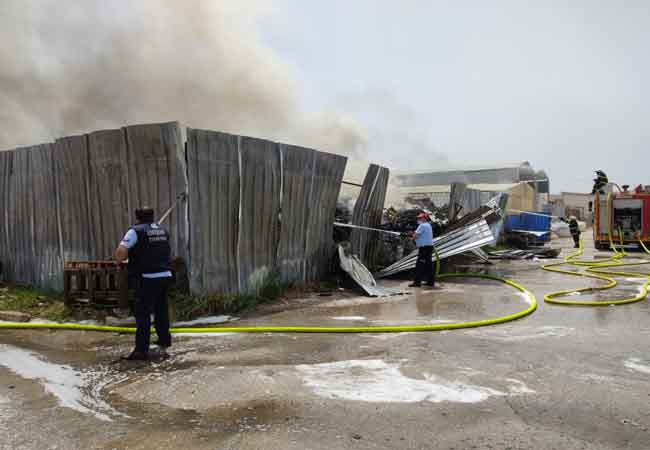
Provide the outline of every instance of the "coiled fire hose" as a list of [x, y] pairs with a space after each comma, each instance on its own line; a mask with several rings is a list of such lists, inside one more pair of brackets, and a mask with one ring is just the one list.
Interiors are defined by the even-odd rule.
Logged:
[[[642, 261], [631, 263], [624, 263], [620, 261], [627, 256], [624, 249], [623, 235], [619, 226], [618, 231], [621, 248], [619, 252], [613, 242], [610, 223], [608, 230], [608, 236], [610, 243], [610, 247], [615, 254], [610, 258], [598, 260], [578, 260], [574, 259], [583, 254], [583, 243], [580, 239], [578, 250], [565, 258], [562, 262], [543, 265], [542, 269], [552, 272], [601, 280], [606, 282], [599, 286], [562, 290], [545, 294], [544, 301], [550, 303], [571, 306], [604, 306], [628, 304], [640, 301], [646, 298], [650, 284], [650, 274], [609, 270], [607, 268], [634, 266], [650, 264], [650, 261]], [[641, 286], [639, 293], [632, 297], [620, 299], [590, 300], [569, 300], [562, 298], [586, 292], [603, 291], [613, 288], [619, 284], [612, 276], [622, 276], [632, 278], [645, 278], [646, 280]], [[556, 268], [562, 265], [569, 265], [580, 268], [586, 267], [585, 271], [575, 271]], [[607, 217], [610, 217], [611, 194], [609, 194], [607, 204]], [[650, 254], [650, 252], [640, 238], [639, 243], [646, 253]]]

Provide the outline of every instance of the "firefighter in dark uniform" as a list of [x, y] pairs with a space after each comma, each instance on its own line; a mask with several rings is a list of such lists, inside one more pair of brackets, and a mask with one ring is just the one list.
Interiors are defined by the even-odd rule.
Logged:
[[128, 258], [128, 266], [129, 278], [135, 279], [137, 285], [135, 311], [137, 328], [134, 351], [123, 359], [132, 360], [147, 360], [149, 356], [151, 320], [151, 313], [154, 313], [154, 324], [158, 338], [159, 357], [168, 357], [167, 348], [171, 346], [171, 335], [169, 329], [169, 315], [167, 293], [172, 276], [171, 269], [171, 250], [169, 240], [169, 234], [166, 229], [154, 222], [154, 212], [152, 208], [145, 207], [135, 210], [137, 224], [130, 228], [115, 251], [115, 260], [121, 264]]
[[572, 237], [574, 241], [574, 246], [575, 248], [579, 248], [580, 237], [581, 233], [579, 227], [579, 225], [575, 216], [571, 216], [569, 220], [569, 229]]
[[607, 175], [602, 171], [601, 170], [597, 170], [596, 172], [597, 178], [594, 179], [594, 186], [592, 190], [592, 194], [599, 192], [601, 195], [604, 194], [603, 187], [604, 187], [609, 183]]

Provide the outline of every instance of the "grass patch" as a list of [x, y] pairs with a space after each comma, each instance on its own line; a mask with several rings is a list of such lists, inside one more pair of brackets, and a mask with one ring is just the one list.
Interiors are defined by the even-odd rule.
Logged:
[[26, 286], [0, 283], [0, 310], [5, 311], [16, 311], [29, 314], [34, 318], [50, 320], [58, 322], [87, 320], [90, 319], [101, 320], [106, 314], [106, 312], [89, 307], [80, 306], [70, 307], [65, 305], [64, 301], [63, 294], [56, 292], [42, 290]]
[[15, 311], [27, 313], [34, 317], [51, 320], [60, 321], [66, 320], [75, 316], [75, 311], [65, 306], [62, 295], [54, 292], [45, 291], [25, 286], [15, 285], [0, 284], [0, 310], [9, 311]]
[[274, 277], [268, 277], [255, 292], [240, 294], [219, 294], [197, 295], [171, 291], [169, 300], [172, 320], [191, 320], [201, 316], [227, 314], [235, 314], [250, 311], [260, 304], [273, 301], [281, 298], [289, 286], [283, 284]]

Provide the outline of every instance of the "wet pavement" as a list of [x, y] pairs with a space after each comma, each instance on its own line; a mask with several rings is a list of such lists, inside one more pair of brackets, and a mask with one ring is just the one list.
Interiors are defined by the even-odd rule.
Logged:
[[[170, 360], [149, 363], [115, 363], [118, 356], [130, 350], [132, 337], [109, 333], [32, 331], [0, 332], [0, 449], [368, 449], [590, 449], [650, 449], [650, 306], [648, 301], [616, 307], [583, 308], [543, 304], [543, 293], [575, 287], [598, 285], [599, 281], [545, 272], [538, 268], [543, 261], [503, 261], [489, 267], [489, 272], [517, 281], [535, 294], [540, 305], [533, 315], [511, 323], [483, 328], [428, 333], [358, 334], [228, 334], [177, 338]], [[485, 280], [466, 279], [441, 283], [441, 288], [417, 290], [410, 295], [376, 299], [346, 295], [311, 299], [294, 308], [239, 320], [236, 325], [307, 325], [330, 326], [440, 323], [481, 319], [512, 313], [526, 307], [527, 299], [509, 287]], [[620, 285], [604, 294], [584, 294], [570, 299], [626, 297], [637, 292], [643, 280], [618, 278]], [[650, 272], [650, 266], [627, 267], [632, 272]], [[587, 256], [595, 254], [588, 241]], [[647, 256], [634, 253], [628, 260]], [[569, 245], [567, 239], [553, 245]]]

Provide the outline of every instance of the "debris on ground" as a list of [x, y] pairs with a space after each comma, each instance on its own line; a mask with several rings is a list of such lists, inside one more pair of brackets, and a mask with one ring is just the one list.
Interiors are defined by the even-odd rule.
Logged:
[[490, 260], [502, 260], [525, 259], [539, 258], [542, 259], [555, 258], [559, 256], [561, 250], [554, 248], [538, 248], [534, 249], [525, 250], [519, 249], [513, 249], [489, 251], [487, 253]]
[[343, 246], [339, 245], [338, 251], [341, 269], [347, 273], [370, 297], [380, 297], [403, 294], [408, 292], [401, 289], [393, 288], [388, 288], [378, 285], [374, 277], [356, 255], [352, 254], [348, 254]]

